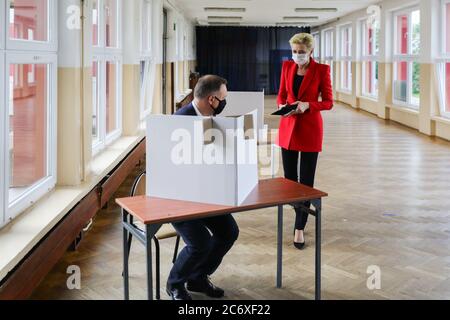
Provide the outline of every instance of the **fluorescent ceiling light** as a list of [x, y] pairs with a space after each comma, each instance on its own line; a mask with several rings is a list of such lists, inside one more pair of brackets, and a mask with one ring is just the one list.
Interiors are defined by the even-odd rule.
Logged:
[[339, 10], [336, 8], [297, 8], [296, 7], [295, 12], [336, 12]]
[[215, 25], [232, 26], [238, 26], [241, 24], [237, 22], [209, 22], [209, 25]]
[[317, 16], [287, 16], [283, 17], [283, 20], [317, 20], [320, 18]]
[[283, 22], [279, 22], [275, 24], [277, 25], [275, 26], [285, 26], [296, 27], [309, 26], [311, 25], [307, 22], [301, 22], [291, 23]]
[[207, 16], [208, 20], [228, 20], [239, 21], [243, 20], [243, 17], [237, 16]]
[[205, 6], [204, 11], [208, 11], [225, 12], [245, 12], [246, 10], [246, 8], [236, 8], [218, 7], [206, 7]]

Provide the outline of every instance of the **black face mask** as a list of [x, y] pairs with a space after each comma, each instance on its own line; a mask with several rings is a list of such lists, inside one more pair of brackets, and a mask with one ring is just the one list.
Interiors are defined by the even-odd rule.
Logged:
[[210, 107], [213, 109], [214, 115], [215, 116], [221, 114], [225, 108], [227, 103], [226, 99], [222, 100], [221, 100], [216, 97], [213, 97], [220, 102], [217, 108]]

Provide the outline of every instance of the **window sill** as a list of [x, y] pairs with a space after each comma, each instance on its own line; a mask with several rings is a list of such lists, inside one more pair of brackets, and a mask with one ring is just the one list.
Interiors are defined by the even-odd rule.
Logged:
[[450, 125], [450, 115], [449, 117], [443, 116], [433, 116], [431, 119], [434, 121], [447, 125]]
[[358, 95], [357, 98], [366, 100], [371, 101], [377, 103], [379, 102], [378, 97], [374, 96]]
[[408, 113], [414, 115], [419, 115], [419, 110], [413, 109], [412, 105], [411, 107], [410, 107], [395, 105], [388, 105], [386, 106], [392, 109]]
[[352, 95], [352, 91], [349, 90], [349, 91], [342, 89], [336, 90], [337, 93], [348, 95]]
[[0, 230], [0, 281], [6, 277], [7, 275], [48, 232], [87, 194], [121, 161], [122, 161], [131, 150], [142, 141], [145, 136], [142, 131], [139, 136], [122, 137], [105, 149], [94, 158], [91, 167], [92, 174], [81, 185], [72, 187], [62, 187], [58, 186], [51, 192], [33, 206]]
[[179, 96], [175, 99], [176, 101], [174, 102], [178, 103], [182, 102], [188, 95], [192, 93], [192, 89], [190, 89], [186, 90], [184, 93], [177, 95]]

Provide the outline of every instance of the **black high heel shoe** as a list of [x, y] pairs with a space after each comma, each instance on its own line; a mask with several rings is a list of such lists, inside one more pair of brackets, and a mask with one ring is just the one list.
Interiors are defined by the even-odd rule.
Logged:
[[295, 247], [299, 250], [303, 250], [305, 246], [305, 242], [301, 243], [293, 242]]
[[[294, 241], [293, 243], [295, 248], [297, 248], [299, 250], [303, 250], [305, 246], [305, 242], [301, 243], [297, 242]], [[294, 230], [294, 237], [295, 235], [295, 228]]]

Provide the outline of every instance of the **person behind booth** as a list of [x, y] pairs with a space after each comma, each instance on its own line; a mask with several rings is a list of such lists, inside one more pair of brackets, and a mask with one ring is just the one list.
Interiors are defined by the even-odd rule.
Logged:
[[[212, 284], [209, 277], [217, 270], [227, 252], [231, 249], [239, 234], [239, 228], [232, 214], [183, 222], [173, 223], [174, 228], [183, 239], [186, 245], [179, 254], [170, 272], [167, 284], [167, 292], [173, 300], [192, 300], [189, 291], [202, 293], [210, 297], [219, 298], [224, 296], [224, 290]], [[199, 79], [194, 91], [194, 99], [192, 103], [180, 109], [175, 115], [196, 116], [215, 116], [221, 113], [226, 106], [227, 86], [227, 80], [214, 75], [208, 75]]]
[[[278, 144], [282, 149], [282, 156], [285, 178], [313, 187], [319, 154], [322, 150], [323, 138], [323, 122], [321, 111], [333, 109], [333, 98], [330, 69], [328, 65], [317, 63], [312, 57], [314, 46], [314, 38], [310, 34], [301, 33], [294, 36], [289, 40], [292, 50], [292, 59], [283, 63], [277, 103], [280, 108], [286, 105], [297, 105], [297, 109], [291, 113], [281, 118], [279, 127]], [[294, 234], [294, 246], [298, 249], [303, 249], [305, 245], [304, 229], [307, 223], [308, 214], [301, 206], [310, 208], [310, 202], [294, 205], [296, 216]]]

